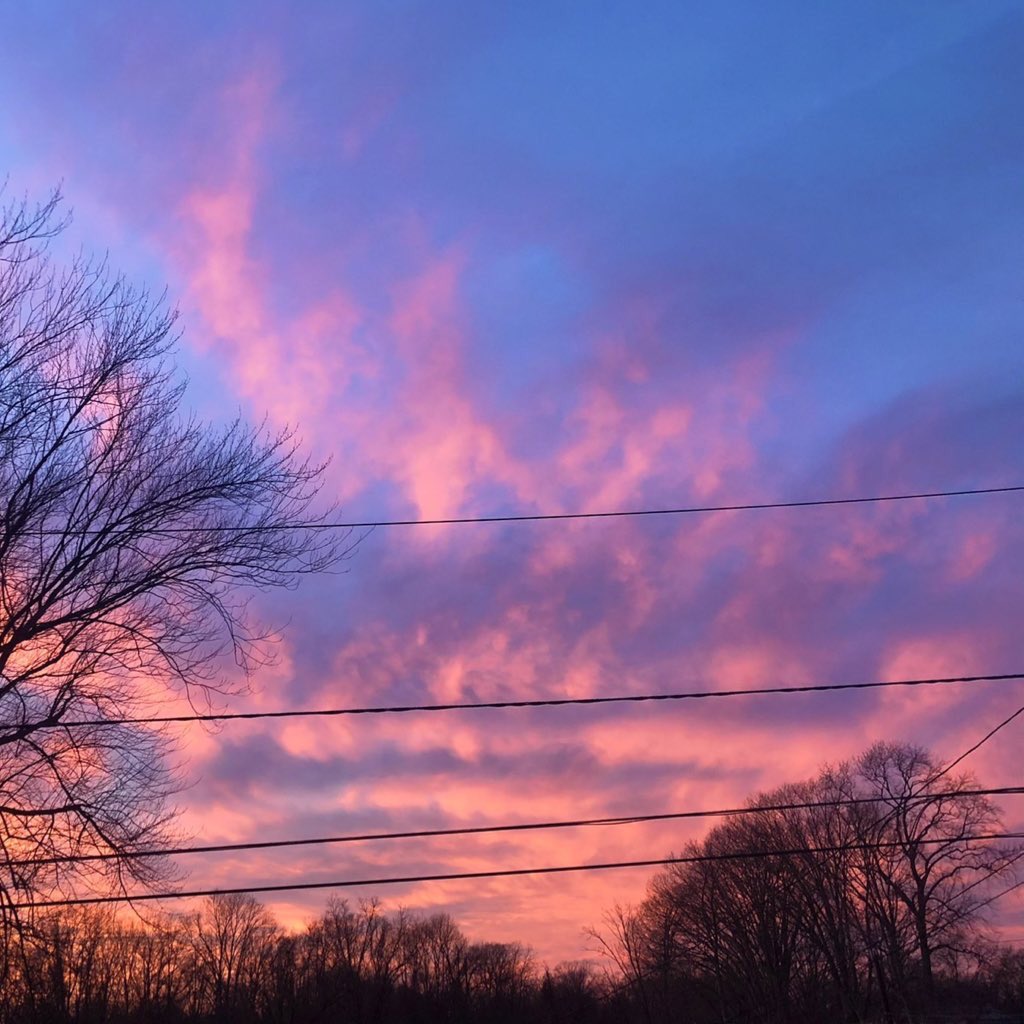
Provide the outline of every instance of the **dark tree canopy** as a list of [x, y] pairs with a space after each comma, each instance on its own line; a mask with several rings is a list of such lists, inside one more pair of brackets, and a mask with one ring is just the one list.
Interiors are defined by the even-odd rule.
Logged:
[[669, 866], [652, 879], [647, 899], [637, 908], [616, 908], [597, 937], [642, 1004], [648, 1021], [754, 1020], [766, 1023], [915, 1020], [948, 1000], [951, 983], [991, 964], [991, 946], [985, 935], [986, 911], [1010, 886], [1024, 851], [1018, 843], [973, 838], [1001, 830], [1001, 814], [969, 774], [952, 775], [922, 749], [909, 744], [877, 743], [853, 762], [824, 769], [816, 778], [760, 795], [749, 804], [772, 810], [725, 820], [684, 852], [724, 859]]
[[[293, 585], [299, 575], [329, 568], [343, 555], [349, 539], [316, 527], [324, 520], [313, 509], [323, 470], [300, 455], [293, 433], [254, 428], [237, 419], [220, 427], [199, 421], [183, 407], [184, 383], [171, 366], [176, 318], [164, 305], [88, 258], [59, 266], [48, 250], [63, 226], [56, 195], [40, 206], [14, 202], [0, 212], [0, 895], [4, 908], [42, 893], [151, 882], [167, 869], [158, 859], [132, 859], [133, 852], [159, 844], [168, 834], [175, 781], [167, 736], [147, 726], [113, 725], [67, 728], [62, 723], [132, 717], [175, 694], [192, 700], [224, 687], [231, 661], [248, 673], [267, 655], [264, 633], [246, 611], [255, 590]], [[118, 855], [85, 868], [68, 863], [27, 863], [98, 853]]]

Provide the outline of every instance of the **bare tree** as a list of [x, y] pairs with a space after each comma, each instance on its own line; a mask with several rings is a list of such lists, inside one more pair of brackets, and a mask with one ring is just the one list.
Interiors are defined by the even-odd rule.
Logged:
[[596, 1019], [596, 1009], [598, 1002], [605, 994], [592, 966], [586, 961], [558, 963], [553, 969], [544, 971], [539, 991], [540, 1004], [545, 1012], [546, 1024], [583, 1024]]
[[532, 951], [518, 943], [504, 943], [489, 942], [472, 944], [468, 952], [470, 985], [477, 1016], [498, 1024], [522, 1020], [529, 1002], [536, 989], [537, 974]]
[[259, 1000], [271, 972], [273, 947], [279, 932], [273, 917], [263, 904], [250, 896], [236, 894], [209, 898], [202, 913], [195, 915], [192, 924], [192, 942], [196, 960], [196, 977], [200, 987], [200, 1004], [219, 1021], [254, 1020]]
[[399, 911], [390, 917], [384, 914], [377, 900], [364, 900], [354, 910], [345, 900], [331, 899], [323, 915], [307, 929], [302, 945], [306, 972], [311, 982], [308, 996], [327, 1014], [342, 1014], [356, 1024], [371, 1024], [382, 1019], [405, 965], [408, 923], [406, 913]]
[[56, 196], [39, 207], [15, 202], [0, 212], [0, 897], [7, 925], [13, 904], [47, 895], [155, 882], [169, 870], [160, 859], [134, 856], [168, 838], [172, 814], [168, 800], [176, 786], [167, 733], [127, 721], [178, 695], [194, 700], [231, 687], [231, 661], [248, 673], [268, 656], [267, 635], [248, 614], [247, 604], [255, 590], [293, 585], [299, 575], [331, 567], [346, 552], [349, 538], [326, 531], [312, 510], [323, 469], [301, 457], [293, 433], [251, 428], [237, 419], [219, 427], [198, 421], [183, 409], [184, 385], [168, 362], [176, 338], [173, 312], [87, 258], [59, 267], [50, 255], [51, 238], [63, 228]]
[[405, 958], [407, 984], [413, 989], [436, 1001], [446, 1001], [462, 1009], [468, 996], [470, 977], [469, 944], [456, 922], [448, 914], [436, 914], [412, 923], [406, 931], [407, 952]]
[[857, 760], [856, 769], [862, 791], [878, 800], [875, 820], [860, 818], [867, 826], [862, 839], [890, 844], [863, 854], [871, 860], [863, 872], [873, 883], [865, 888], [868, 909], [891, 937], [900, 936], [900, 945], [918, 958], [925, 1000], [933, 1000], [936, 957], [955, 955], [978, 920], [993, 884], [1013, 870], [1023, 855], [1020, 845], [973, 840], [969, 837], [997, 831], [1002, 825], [999, 809], [986, 797], [971, 793], [978, 783], [971, 775], [946, 776], [926, 751], [911, 744], [876, 744]]
[[664, 959], [652, 954], [649, 936], [652, 931], [669, 931], [677, 937], [674, 899], [664, 899], [665, 891], [671, 885], [668, 874], [663, 872], [650, 882], [651, 895], [640, 908], [616, 904], [604, 914], [605, 931], [591, 927], [586, 933], [597, 944], [595, 950], [612, 965], [613, 971], [605, 980], [613, 989], [619, 978], [634, 993], [646, 1024], [653, 1024], [655, 1013], [651, 978], [662, 974], [666, 967]]
[[824, 769], [815, 779], [761, 794], [749, 803], [761, 813], [730, 818], [684, 849], [686, 857], [704, 858], [671, 865], [652, 878], [645, 901], [635, 910], [618, 909], [606, 919], [607, 935], [597, 937], [649, 1022], [696, 1018], [710, 1010], [719, 1021], [739, 1019], [783, 1024], [790, 1021], [910, 1020], [935, 1006], [940, 983], [948, 991], [966, 963], [985, 963], [984, 942], [978, 935], [985, 908], [1006, 891], [1005, 881], [1024, 856], [1019, 844], [976, 838], [1000, 831], [999, 809], [978, 792], [972, 776], [945, 773], [925, 751], [908, 744], [877, 744], [854, 762]]

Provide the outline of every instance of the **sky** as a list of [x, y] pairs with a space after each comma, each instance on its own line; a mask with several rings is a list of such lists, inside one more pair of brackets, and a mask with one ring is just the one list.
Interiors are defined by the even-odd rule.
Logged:
[[[1024, 484], [1024, 346], [1022, 342], [1024, 9], [1010, 2], [538, 3], [72, 4], [6, 4], [0, 64], [0, 164], [12, 193], [43, 196], [59, 181], [75, 218], [61, 244], [108, 254], [111, 264], [179, 305], [190, 405], [212, 420], [235, 414], [297, 428], [308, 451], [329, 461], [323, 498], [356, 521], [793, 500]], [[1023, 671], [1024, 525], [1019, 494], [892, 504], [623, 520], [376, 529], [338, 573], [256, 601], [276, 633], [277, 661], [230, 710], [583, 696]], [[182, 730], [182, 829], [204, 843], [726, 807], [859, 753], [877, 739], [912, 741], [950, 759], [1021, 703], [1021, 683], [648, 705], [237, 724]], [[193, 888], [663, 857], [700, 833], [698, 826], [652, 825], [212, 856], [185, 862]], [[587, 957], [605, 909], [642, 898], [648, 871], [409, 885], [377, 892], [387, 905], [453, 913], [472, 938], [527, 941], [548, 961]], [[1004, 731], [967, 762], [985, 785], [1017, 785], [1022, 732]], [[268, 900], [283, 922], [297, 926], [324, 905], [323, 892]], [[1024, 936], [1024, 899], [1001, 912], [1006, 935]], [[1024, 805], [1005, 805], [1008, 825], [1024, 823]]]

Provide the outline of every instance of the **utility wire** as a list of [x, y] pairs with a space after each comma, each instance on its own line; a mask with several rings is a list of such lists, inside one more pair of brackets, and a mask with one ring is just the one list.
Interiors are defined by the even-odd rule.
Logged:
[[979, 740], [961, 754], [942, 770], [936, 778], [942, 777], [985, 744], [1004, 728], [1024, 713], [1023, 705], [993, 728]]
[[[1024, 706], [1022, 706], [990, 730], [979, 740], [958, 756], [927, 779], [926, 784], [932, 787], [940, 779], [944, 777], [967, 758], [1018, 717], [1024, 713]], [[882, 821], [883, 827], [893, 820], [899, 812], [899, 807], [893, 807], [889, 813]], [[913, 797], [925, 799], [927, 795], [923, 791]], [[1017, 885], [1010, 888], [1017, 889]]]
[[[9, 909], [18, 910], [137, 902], [228, 895], [287, 892], [448, 881], [557, 874], [757, 859], [773, 857], [787, 857], [900, 848], [906, 845], [902, 840], [817, 847], [800, 847], [776, 850], [753, 850], [640, 860], [447, 873], [377, 877], [316, 882], [299, 882], [254, 886], [188, 890], [71, 898], [9, 903]], [[1024, 839], [1024, 832], [970, 834], [957, 837], [960, 842], [1004, 841]], [[915, 840], [917, 846], [949, 843], [950, 837]]]
[[1019, 680], [1024, 680], [1024, 672], [998, 674], [890, 680], [844, 683], [628, 695], [412, 705], [378, 706], [220, 713], [49, 721], [42, 720], [37, 723], [10, 723], [4, 728], [32, 730], [129, 725], [157, 725], [178, 723], [395, 714], [494, 709], [516, 709], [713, 699], [718, 698], [864, 690], [892, 687], [910, 687]]
[[[998, 733], [1002, 729], [1011, 723], [1024, 712], [1024, 706], [1022, 706], [990, 730], [979, 740], [958, 756], [935, 773], [927, 778], [925, 785], [934, 786], [937, 781], [945, 776]], [[883, 828], [899, 814], [899, 806], [892, 808], [888, 815], [882, 821]], [[911, 794], [915, 798], [925, 799], [927, 794], [922, 790], [917, 794]]]
[[[1023, 705], [990, 730], [980, 739], [926, 780], [926, 785], [933, 786], [940, 779], [949, 774], [952, 770], [984, 745], [1003, 729], [1024, 713]], [[891, 821], [898, 811], [895, 807], [886, 818], [884, 823]]]
[[[866, 805], [885, 802], [887, 798], [879, 796], [752, 806], [745, 807], [612, 817], [379, 833], [372, 833], [296, 839], [145, 849], [127, 854], [111, 852], [9, 860], [4, 867], [25, 867], [112, 860], [132, 860], [151, 857], [245, 851], [360, 842], [460, 836], [583, 827], [612, 826], [689, 819], [740, 816], [768, 813]], [[964, 797], [1024, 795], [1024, 786], [933, 792], [916, 797], [911, 802]]]
[[[380, 527], [433, 526], [476, 524], [599, 519], [660, 516], [852, 505], [1023, 492], [1023, 485], [1017, 485], [877, 495], [857, 497], [726, 504], [581, 512], [492, 515], [421, 519], [404, 519], [334, 522], [312, 522], [301, 524], [269, 524], [256, 522], [250, 525], [169, 526], [146, 529], [146, 533], [151, 535], [226, 532], [245, 533], [290, 530], [370, 529]], [[113, 527], [88, 530], [41, 530], [42, 535], [90, 535], [111, 532]]]
[[988, 898], [973, 908], [975, 912], [985, 908], [1009, 894], [1023, 887], [1024, 887], [1024, 879], [1021, 879]]

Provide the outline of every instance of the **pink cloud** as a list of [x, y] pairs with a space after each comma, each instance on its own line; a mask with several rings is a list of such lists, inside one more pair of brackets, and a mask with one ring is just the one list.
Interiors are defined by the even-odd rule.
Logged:
[[[526, 510], [608, 509], [756, 497], [779, 486], [761, 461], [762, 431], [770, 431], [773, 375], [784, 337], [753, 339], [750, 353], [711, 373], [696, 368], [671, 390], [630, 334], [585, 339], [600, 357], [586, 367], [584, 387], [563, 398], [561, 419], [538, 457], [526, 455], [515, 423], [488, 405], [466, 359], [475, 341], [464, 291], [475, 250], [467, 238], [433, 249], [422, 225], [398, 232], [403, 260], [383, 270], [383, 298], [370, 302], [341, 268], [322, 299], [281, 303], [280, 292], [313, 268], [259, 249], [266, 153], [280, 123], [273, 78], [256, 76], [223, 96], [228, 128], [184, 184], [167, 242], [185, 290], [192, 340], [226, 367], [229, 388], [279, 424], [298, 423], [317, 450], [338, 452], [328, 485], [349, 502], [383, 499], [410, 516], [440, 517], [486, 511], [490, 494]], [[891, 563], [933, 573], [950, 586], [984, 577], [1006, 525], [982, 519], [951, 528], [950, 555], [939, 559], [918, 540], [927, 511], [909, 506], [808, 520], [728, 515], [646, 523], [581, 523], [519, 536], [434, 530], [388, 537], [388, 555], [409, 568], [410, 579], [385, 564], [384, 596], [353, 610], [354, 628], [340, 624], [326, 668], [302, 675], [291, 650], [245, 707], [275, 707], [291, 700], [332, 705], [391, 701], [397, 686], [412, 688], [410, 702], [634, 692], [694, 684], [723, 688], [820, 681], [845, 664], [833, 641], [845, 610], [884, 592]], [[215, 769], [229, 742], [273, 739], [281, 755], [281, 777], [251, 782], [243, 805], [226, 798], [216, 778], [196, 786], [183, 822], [211, 839], [292, 831], [296, 815], [337, 822], [339, 832], [358, 816], [447, 823], [600, 816], [629, 796], [641, 810], [737, 804], [756, 786], [769, 788], [811, 775], [823, 761], [855, 756], [871, 738], [924, 738], [946, 752], [977, 729], [974, 713], [951, 723], [958, 695], [951, 691], [892, 693], [831, 718], [822, 698], [793, 699], [787, 720], [774, 704], [716, 702], [633, 711], [611, 718], [420, 717], [318, 721], [190, 734], [186, 748], [197, 776]], [[535, 940], [547, 956], [584, 953], [580, 930], [616, 899], [640, 897], [648, 872], [626, 874], [415, 887], [394, 900], [421, 907], [462, 906], [469, 930], [485, 937]], [[491, 842], [361, 850], [358, 857], [246, 858], [203, 866], [204, 880], [297, 876], [369, 863], [376, 872], [438, 857], [449, 869], [660, 856], [698, 832], [699, 826], [549, 834]], [[986, 660], [980, 630], [929, 632], [898, 622], [878, 622], [858, 655], [884, 675], [957, 674]], [[338, 781], [300, 787], [287, 774], [337, 765]], [[287, 921], [298, 921], [319, 899], [276, 903]], [[482, 565], [487, 582], [470, 599], [451, 597]], [[642, 309], [629, 322], [653, 339], [661, 320]], [[344, 144], [355, 158], [374, 130], [372, 118]], [[858, 450], [838, 477], [859, 492]], [[712, 586], [723, 562], [733, 575], [721, 593]], [[403, 586], [414, 587], [423, 607], [409, 608]], [[545, 758], [558, 769], [543, 777], [531, 769]], [[390, 762], [359, 773], [383, 749]], [[433, 592], [422, 580], [428, 573], [445, 573]], [[389, 618], [392, 600], [404, 614]]]
[[998, 552], [999, 539], [994, 530], [983, 530], [970, 533], [963, 538], [951, 560], [949, 575], [951, 582], [957, 583], [969, 580], [976, 577], [988, 567]]

